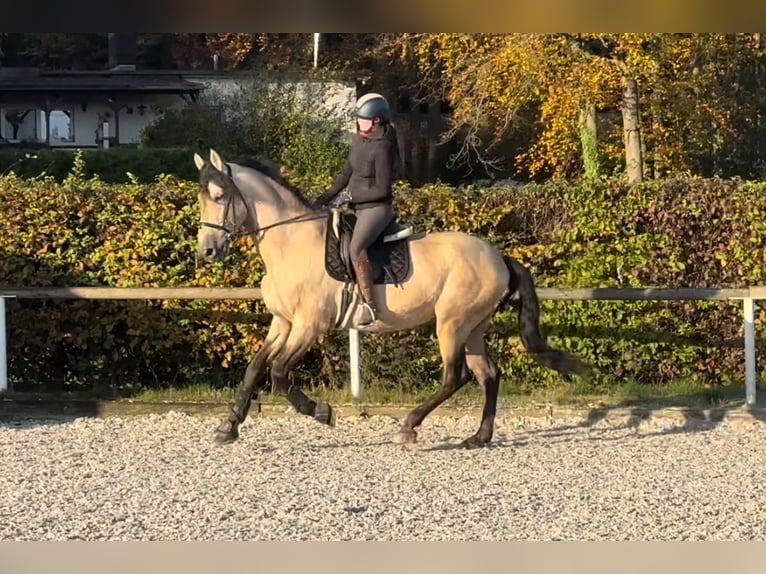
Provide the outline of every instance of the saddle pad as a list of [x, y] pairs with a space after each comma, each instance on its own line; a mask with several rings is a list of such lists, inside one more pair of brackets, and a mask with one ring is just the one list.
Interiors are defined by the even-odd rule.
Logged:
[[[368, 249], [368, 253], [373, 271], [373, 276], [375, 284], [402, 284], [409, 274], [410, 265], [409, 237], [391, 242], [383, 242], [382, 234]], [[340, 239], [336, 234], [334, 229], [332, 215], [328, 220], [327, 230], [325, 236], [325, 267], [327, 272], [332, 278], [343, 282], [355, 280], [352, 266], [348, 256], [348, 248], [355, 219], [354, 214], [342, 214], [339, 227]]]

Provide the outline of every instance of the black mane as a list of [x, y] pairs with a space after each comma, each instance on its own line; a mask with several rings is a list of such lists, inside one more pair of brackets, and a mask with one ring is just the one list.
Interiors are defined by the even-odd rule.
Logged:
[[278, 166], [274, 163], [268, 162], [253, 158], [245, 158], [240, 160], [236, 160], [232, 162], [244, 167], [250, 168], [260, 172], [278, 183], [291, 192], [300, 203], [305, 206], [311, 207], [311, 202], [300, 189], [286, 180], [281, 173]]

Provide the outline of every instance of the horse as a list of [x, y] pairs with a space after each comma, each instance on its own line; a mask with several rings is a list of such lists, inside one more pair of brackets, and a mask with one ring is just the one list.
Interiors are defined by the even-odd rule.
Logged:
[[285, 393], [294, 410], [327, 425], [335, 426], [335, 411], [329, 404], [316, 401], [290, 381], [290, 373], [316, 340], [334, 330], [357, 328], [362, 332], [386, 333], [415, 328], [434, 321], [442, 365], [442, 387], [408, 413], [392, 442], [406, 444], [417, 443], [417, 430], [426, 416], [474, 378], [483, 389], [484, 400], [479, 429], [460, 444], [468, 449], [486, 447], [492, 440], [500, 382], [498, 370], [487, 351], [485, 333], [496, 311], [517, 293], [520, 337], [525, 349], [542, 365], [568, 375], [586, 376], [590, 368], [571, 354], [550, 347], [540, 331], [540, 309], [534, 281], [528, 269], [481, 238], [465, 233], [449, 231], [414, 233], [398, 224], [384, 231], [369, 251], [375, 272], [375, 296], [378, 303], [377, 323], [360, 327], [362, 306], [346, 252], [354, 221], [336, 207], [314, 208], [308, 196], [284, 179], [277, 168], [259, 161], [227, 162], [212, 148], [207, 161], [196, 152], [193, 159], [199, 171], [200, 221], [198, 235], [198, 258], [205, 263], [225, 259], [235, 238], [252, 235], [266, 270], [261, 283], [262, 300], [272, 317], [266, 337], [249, 364], [227, 414], [215, 431], [214, 440], [222, 445], [239, 439], [239, 427], [246, 419], [254, 395], [270, 382], [276, 391]]

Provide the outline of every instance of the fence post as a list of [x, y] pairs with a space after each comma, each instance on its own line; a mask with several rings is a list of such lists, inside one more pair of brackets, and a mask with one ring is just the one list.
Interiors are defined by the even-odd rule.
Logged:
[[6, 314], [5, 297], [0, 297], [0, 393], [4, 392], [8, 390], [7, 365], [7, 352], [6, 329]]
[[350, 369], [350, 375], [351, 391], [355, 400], [359, 399], [361, 395], [360, 364], [360, 335], [359, 330], [351, 328], [349, 332]]
[[755, 345], [754, 312], [754, 299], [751, 297], [745, 297], [743, 301], [744, 323], [745, 360], [746, 374], [745, 380], [746, 384], [746, 402], [747, 406], [754, 406], [756, 401], [756, 368]]

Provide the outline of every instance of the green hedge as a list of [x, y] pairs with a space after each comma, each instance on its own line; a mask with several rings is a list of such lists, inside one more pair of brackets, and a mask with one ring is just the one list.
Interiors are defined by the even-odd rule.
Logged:
[[[652, 182], [633, 187], [607, 182], [589, 185], [557, 183], [510, 188], [456, 190], [446, 185], [396, 189], [400, 217], [422, 231], [459, 230], [481, 235], [530, 267], [540, 287], [736, 287], [766, 283], [766, 185], [736, 180], [679, 179]], [[111, 185], [79, 175], [58, 184], [51, 178], [26, 181], [12, 175], [0, 179], [0, 195], [4, 216], [0, 224], [0, 275], [4, 284], [14, 286], [83, 285], [116, 286], [258, 286], [264, 269], [256, 250], [238, 247], [227, 262], [196, 268], [197, 183], [163, 175], [149, 184]], [[257, 301], [40, 301], [20, 300], [8, 302], [10, 377], [17, 388], [109, 388], [122, 390], [191, 384], [236, 385], [266, 329], [255, 315], [264, 311]], [[543, 329], [555, 346], [575, 352], [602, 370], [594, 383], [604, 388], [627, 381], [657, 386], [685, 380], [710, 385], [742, 383], [744, 362], [741, 335], [741, 310], [738, 302], [655, 302], [543, 301]], [[416, 332], [364, 337], [362, 364], [366, 385], [407, 390], [437, 383], [441, 368], [432, 329], [426, 327]], [[521, 348], [512, 311], [499, 312], [489, 342], [506, 382], [519, 392], [560, 382], [559, 374], [538, 367]], [[334, 333], [312, 349], [295, 374], [301, 383], [340, 386], [348, 379], [346, 333]]]
[[[198, 175], [192, 159], [194, 150], [190, 148], [160, 148], [146, 149], [126, 147], [106, 149], [89, 149], [83, 151], [85, 162], [84, 174], [89, 177], [97, 174], [102, 181], [109, 183], [127, 183], [132, 180], [127, 173], [132, 173], [139, 182], [149, 183], [162, 174], [173, 175], [182, 179], [194, 179]], [[0, 174], [14, 173], [23, 178], [30, 178], [48, 175], [60, 183], [72, 170], [75, 150], [45, 148], [32, 150], [26, 149], [0, 149]]]

